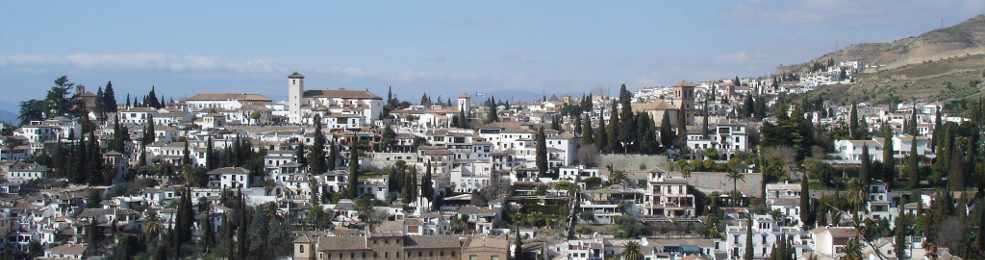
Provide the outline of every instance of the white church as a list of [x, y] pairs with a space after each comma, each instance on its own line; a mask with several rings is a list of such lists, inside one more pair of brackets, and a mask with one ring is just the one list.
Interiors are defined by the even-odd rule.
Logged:
[[288, 122], [296, 124], [313, 124], [314, 115], [321, 115], [323, 127], [328, 128], [356, 128], [370, 125], [378, 119], [383, 109], [383, 101], [381, 97], [365, 90], [350, 90], [343, 88], [332, 90], [304, 90], [304, 76], [295, 72], [288, 76]]

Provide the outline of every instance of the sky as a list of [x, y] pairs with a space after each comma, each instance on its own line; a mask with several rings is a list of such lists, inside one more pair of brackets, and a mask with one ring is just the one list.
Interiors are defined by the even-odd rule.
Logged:
[[769, 75], [780, 64], [799, 64], [850, 44], [891, 41], [959, 23], [985, 11], [985, 0], [915, 0], [699, 1], [490, 1], [482, 4], [475, 1], [163, 1], [0, 1], [0, 109], [16, 113], [16, 104], [27, 99], [41, 99], [61, 74], [93, 91], [112, 80], [118, 99], [146, 94], [153, 85], [158, 93], [175, 100], [206, 92], [259, 93], [278, 101], [286, 99], [288, 74], [296, 71], [306, 76], [305, 89], [366, 89], [383, 97], [390, 86], [398, 98], [416, 103], [424, 92], [433, 98], [455, 96], [461, 93], [495, 95], [499, 99], [522, 99], [545, 94], [580, 94], [592, 91], [616, 91], [621, 83], [631, 90], [688, 80], [694, 82], [726, 78]]

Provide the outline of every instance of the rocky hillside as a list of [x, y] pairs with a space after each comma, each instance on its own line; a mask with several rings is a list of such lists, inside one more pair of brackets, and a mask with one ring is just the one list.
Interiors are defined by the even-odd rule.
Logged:
[[826, 54], [814, 60], [803, 64], [781, 67], [777, 69], [777, 73], [788, 72], [799, 72], [806, 69], [815, 62], [824, 62], [832, 58], [836, 61], [845, 61], [858, 60], [869, 65], [886, 65], [886, 68], [892, 68], [929, 61], [937, 60], [968, 55], [985, 54], [985, 15], [979, 15], [962, 23], [949, 27], [926, 32], [918, 36], [905, 38], [888, 43], [868, 43], [852, 45], [831, 53]]

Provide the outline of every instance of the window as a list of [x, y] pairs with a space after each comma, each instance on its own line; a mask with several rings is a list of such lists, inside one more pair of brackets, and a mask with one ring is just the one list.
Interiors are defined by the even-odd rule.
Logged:
[[499, 256], [493, 255], [495, 256], [491, 256], [491, 260], [499, 260]]
[[304, 245], [300, 245], [299, 247], [299, 251], [300, 253], [304, 253]]
[[469, 258], [469, 260], [477, 260], [477, 255], [470, 255]]
[[418, 253], [418, 257], [422, 257], [423, 255], [423, 251], [419, 251]]
[[452, 251], [451, 254], [452, 257], [455, 257], [456, 253], [455, 251]]
[[433, 251], [429, 251], [429, 257], [433, 257], [434, 256], [434, 252]]

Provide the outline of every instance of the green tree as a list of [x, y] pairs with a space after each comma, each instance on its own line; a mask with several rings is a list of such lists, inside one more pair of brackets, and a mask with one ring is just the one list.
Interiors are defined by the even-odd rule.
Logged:
[[536, 165], [538, 169], [538, 177], [546, 177], [547, 175], [548, 162], [547, 155], [546, 139], [543, 127], [541, 127], [537, 133], [537, 145], [535, 149], [536, 157]]
[[732, 206], [736, 206], [740, 199], [739, 196], [740, 193], [737, 189], [737, 184], [738, 180], [745, 180], [745, 176], [739, 170], [730, 168], [728, 173], [726, 177], [733, 182], [732, 202]]
[[102, 96], [100, 97], [106, 109], [105, 112], [114, 113], [118, 112], [117, 106], [118, 106], [116, 99], [114, 89], [110, 80], [106, 85]]
[[426, 170], [425, 175], [422, 181], [421, 188], [421, 195], [428, 199], [429, 202], [433, 201], [435, 197], [435, 191], [433, 186], [432, 175], [432, 166], [430, 160], [426, 165]]
[[673, 133], [671, 129], [672, 125], [669, 117], [668, 112], [664, 112], [661, 121], [660, 134], [660, 138], [661, 145], [664, 150], [670, 149], [673, 143], [676, 138]]
[[871, 181], [871, 159], [869, 153], [869, 149], [867, 144], [863, 144], [862, 150], [861, 163], [859, 171], [859, 175], [858, 179], [862, 187], [867, 187]]
[[849, 123], [849, 128], [850, 134], [854, 140], [862, 140], [861, 135], [859, 132], [859, 123], [858, 110], [857, 103], [853, 103], [851, 109]]
[[322, 122], [320, 115], [315, 115], [313, 119], [315, 122], [315, 129], [313, 135], [313, 142], [309, 152], [308, 163], [311, 173], [317, 175], [325, 173], [328, 167], [327, 167], [325, 159], [325, 147], [326, 139], [322, 130]]
[[514, 260], [524, 260], [522, 246], [523, 248], [523, 243], [520, 237], [518, 230], [514, 229], [514, 233], [516, 234], [514, 245], [513, 256], [514, 256]]
[[338, 148], [335, 142], [331, 142], [329, 148], [329, 154], [326, 160], [327, 164], [327, 169], [330, 170], [336, 170], [337, 168], [338, 152]]
[[810, 191], [808, 186], [809, 180], [808, 176], [805, 175], [803, 180], [801, 183], [800, 214], [800, 218], [803, 223], [802, 223], [804, 230], [810, 230], [814, 225], [814, 217], [816, 212], [813, 211], [811, 205], [811, 198]]
[[620, 254], [621, 259], [626, 260], [642, 260], [643, 256], [640, 243], [635, 241], [630, 241], [624, 245]]
[[911, 143], [910, 147], [911, 146], [909, 155], [907, 158], [907, 164], [904, 170], [907, 175], [907, 185], [909, 189], [914, 189], [918, 188], [919, 182], [919, 159], [920, 155], [917, 154], [916, 138], [915, 137]]
[[388, 152], [392, 151], [396, 142], [397, 135], [393, 129], [387, 124], [384, 129], [382, 135], [380, 145], [380, 150]]
[[353, 144], [350, 149], [350, 153], [349, 168], [350, 175], [347, 188], [348, 192], [348, 196], [352, 199], [357, 198], [358, 194], [358, 186], [359, 168], [360, 170], [359, 161], [359, 152], [358, 147]]
[[609, 153], [608, 136], [605, 121], [604, 119], [600, 117], [599, 122], [599, 127], [597, 133], [598, 137], [595, 140], [599, 148], [601, 153]]
[[[884, 171], [882, 175], [883, 179], [891, 189], [895, 180], [895, 176], [897, 175], [896, 170], [894, 154], [893, 139], [893, 132], [891, 126], [885, 121], [882, 127], [884, 131], [884, 142], [882, 160]], [[916, 143], [914, 138], [914, 144]]]
[[491, 123], [498, 122], [498, 115], [497, 106], [495, 102], [495, 97], [491, 97], [490, 100], [486, 120], [487, 123]]
[[581, 128], [581, 132], [582, 142], [585, 144], [592, 144], [594, 143], [592, 130], [592, 125], [590, 116], [586, 114], [582, 124], [584, 124]]
[[611, 153], [616, 153], [622, 148], [619, 142], [620, 141], [618, 128], [620, 127], [620, 120], [617, 107], [616, 106], [616, 102], [613, 102], [611, 106], [609, 123], [607, 127], [607, 137], [608, 151]]
[[706, 97], [703, 102], [703, 107], [702, 134], [702, 138], [704, 139], [708, 139], [710, 135], [709, 122], [709, 117], [708, 100]]
[[747, 223], [746, 228], [746, 237], [744, 257], [745, 260], [754, 260], [753, 246], [752, 237], [752, 221], [751, 217], [748, 217], [746, 223]]
[[678, 145], [681, 149], [683, 155], [687, 150], [687, 121], [686, 112], [682, 108], [678, 113], [678, 122], [677, 129]]

